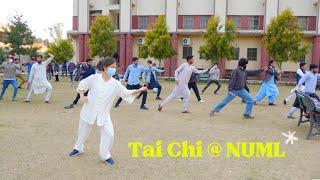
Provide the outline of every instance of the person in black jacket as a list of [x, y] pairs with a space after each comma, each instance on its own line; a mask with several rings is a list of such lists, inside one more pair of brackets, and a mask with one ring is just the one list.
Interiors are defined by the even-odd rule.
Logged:
[[229, 103], [237, 96], [243, 99], [246, 103], [246, 109], [244, 114], [244, 118], [248, 119], [252, 119], [254, 118], [250, 115], [252, 114], [252, 109], [255, 101], [254, 100], [250, 95], [246, 89], [245, 89], [248, 72], [251, 73], [260, 73], [264, 71], [263, 69], [258, 70], [254, 71], [250, 71], [246, 70], [247, 64], [248, 64], [248, 60], [244, 58], [241, 58], [238, 63], [238, 68], [234, 69], [231, 75], [228, 86], [228, 93], [225, 97], [222, 102], [221, 102], [213, 108], [209, 115], [209, 116], [213, 117], [215, 114], [219, 112]]

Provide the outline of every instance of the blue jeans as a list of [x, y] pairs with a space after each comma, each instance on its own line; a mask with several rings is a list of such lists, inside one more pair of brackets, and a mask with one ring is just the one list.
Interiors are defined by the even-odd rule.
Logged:
[[251, 115], [252, 113], [252, 108], [254, 104], [254, 100], [250, 95], [245, 89], [240, 89], [242, 90], [237, 90], [229, 91], [227, 95], [225, 97], [222, 102], [221, 102], [215, 107], [213, 111], [216, 112], [220, 112], [222, 108], [228, 104], [230, 102], [237, 96], [241, 98], [245, 101], [247, 105], [246, 104], [246, 109], [244, 115]]
[[2, 100], [6, 90], [10, 84], [13, 86], [13, 90], [14, 89], [12, 98], [15, 99], [18, 91], [18, 84], [16, 80], [4, 80], [3, 82], [3, 86], [2, 91], [0, 96], [0, 100], [1, 98]]

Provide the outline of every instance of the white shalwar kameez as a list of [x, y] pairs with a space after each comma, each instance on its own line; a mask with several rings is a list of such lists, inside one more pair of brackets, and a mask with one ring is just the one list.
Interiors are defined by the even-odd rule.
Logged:
[[203, 70], [199, 70], [197, 69], [193, 66], [187, 63], [182, 63], [175, 71], [175, 80], [179, 82], [179, 84], [174, 86], [172, 93], [159, 105], [162, 107], [163, 107], [168, 103], [175, 98], [183, 98], [184, 103], [183, 104], [184, 110], [188, 110], [189, 104], [190, 95], [190, 91], [188, 87], [188, 83], [191, 77], [192, 73], [201, 74], [208, 72], [209, 68]]
[[87, 98], [88, 101], [84, 104], [80, 113], [80, 117], [78, 134], [78, 138], [74, 148], [80, 152], [84, 152], [84, 144], [90, 132], [92, 125], [96, 122], [100, 129], [100, 156], [102, 161], [109, 159], [111, 156], [110, 151], [112, 147], [114, 139], [114, 134], [113, 125], [110, 116], [110, 110], [114, 102], [119, 96], [131, 104], [134, 101], [133, 90], [128, 90], [118, 81], [113, 78], [107, 81], [104, 80], [101, 73], [91, 76], [81, 81], [77, 89], [78, 92], [85, 92], [89, 90]]
[[53, 57], [50, 57], [49, 59], [45, 61], [40, 64], [38, 63], [34, 63], [32, 66], [30, 73], [28, 82], [31, 83], [31, 87], [28, 92], [27, 99], [29, 101], [32, 95], [32, 93], [38, 94], [47, 93], [45, 97], [45, 101], [49, 101], [52, 93], [52, 87], [50, 83], [49, 83], [47, 79], [47, 75], [46, 71], [48, 64], [52, 63]]

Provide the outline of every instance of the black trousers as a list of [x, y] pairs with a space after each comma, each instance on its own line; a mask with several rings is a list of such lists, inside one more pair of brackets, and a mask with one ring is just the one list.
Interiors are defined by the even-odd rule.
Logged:
[[[148, 89], [152, 90], [153, 88], [157, 88], [158, 89], [157, 94], [157, 98], [160, 98], [161, 90], [162, 90], [162, 86], [158, 83], [156, 85], [152, 86], [151, 87], [149, 83], [148, 88]], [[141, 94], [136, 98], [140, 98], [142, 94]]]
[[[73, 102], [73, 103], [75, 106], [78, 102], [80, 98], [80, 94], [78, 93], [74, 101]], [[87, 96], [89, 91], [86, 91], [84, 94], [84, 96]]]
[[204, 91], [213, 83], [214, 83], [218, 86], [216, 90], [215, 89], [214, 93], [217, 93], [221, 87], [220, 81], [216, 80], [209, 80], [208, 79], [207, 84], [203, 90], [202, 91], [202, 92], [206, 92]]
[[[147, 96], [147, 91], [143, 92], [142, 92], [138, 95], [140, 96], [142, 95], [143, 96], [141, 104], [141, 107], [145, 105], [146, 104]], [[127, 89], [132, 90], [140, 89], [142, 86], [140, 84], [136, 85], [131, 85], [127, 84], [126, 87]], [[119, 106], [122, 101], [122, 100], [121, 96], [116, 103], [116, 106]]]
[[188, 86], [190, 90], [192, 88], [199, 102], [201, 99], [198, 88], [196, 82], [192, 83], [189, 83]]

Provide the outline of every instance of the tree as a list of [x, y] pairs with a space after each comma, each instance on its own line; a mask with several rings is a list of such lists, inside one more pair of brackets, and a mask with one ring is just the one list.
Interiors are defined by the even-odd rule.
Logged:
[[140, 48], [139, 52], [140, 56], [141, 57], [145, 58], [152, 57], [158, 60], [159, 62], [159, 66], [161, 66], [161, 61], [169, 58], [176, 54], [175, 50], [173, 48], [171, 40], [170, 35], [167, 28], [166, 22], [164, 16], [159, 16], [156, 21], [154, 25], [151, 25], [146, 33], [144, 41], [144, 43]]
[[69, 40], [63, 39], [59, 40], [58, 40], [50, 45], [48, 49], [47, 53], [50, 53], [54, 55], [54, 61], [59, 64], [65, 63], [66, 62], [71, 59], [74, 55], [74, 51], [72, 43]]
[[112, 22], [108, 16], [97, 16], [93, 22], [90, 29], [91, 35], [89, 42], [90, 55], [94, 57], [96, 56], [100, 57], [104, 57], [111, 56], [113, 55], [116, 49], [116, 40], [114, 36], [114, 33], [115, 27]]
[[62, 23], [59, 23], [55, 24], [48, 28], [50, 33], [50, 37], [55, 41], [57, 40], [61, 40], [62, 38], [62, 31], [63, 25]]
[[199, 53], [204, 55], [206, 59], [212, 61], [210, 62], [215, 63], [221, 60], [225, 59], [229, 59], [232, 57], [233, 49], [232, 43], [236, 38], [236, 30], [232, 22], [233, 21], [228, 20], [226, 23], [225, 28], [225, 32], [220, 32], [221, 28], [222, 30], [222, 25], [219, 25], [220, 21], [219, 17], [213, 17], [208, 21], [207, 32], [204, 36], [204, 38], [206, 42], [203, 46], [200, 46]]
[[8, 39], [6, 43], [10, 43], [12, 49], [11, 53], [17, 54], [19, 55], [24, 54], [28, 54], [30, 53], [30, 49], [24, 47], [30, 46], [34, 43], [35, 39], [35, 38], [32, 34], [32, 32], [27, 23], [27, 21], [23, 20], [23, 16], [20, 14], [16, 14], [10, 19], [9, 28], [4, 30], [6, 33], [8, 37]]
[[4, 61], [6, 60], [5, 52], [4, 52], [3, 48], [0, 48], [0, 64]]
[[295, 17], [294, 18], [293, 14], [291, 10], [288, 9], [283, 11], [280, 15], [272, 19], [270, 23], [267, 28], [262, 41], [272, 59], [277, 61], [281, 70], [282, 63], [287, 61], [298, 62], [302, 56], [304, 56], [307, 52], [309, 47], [306, 45], [302, 45], [301, 43], [303, 35]]

